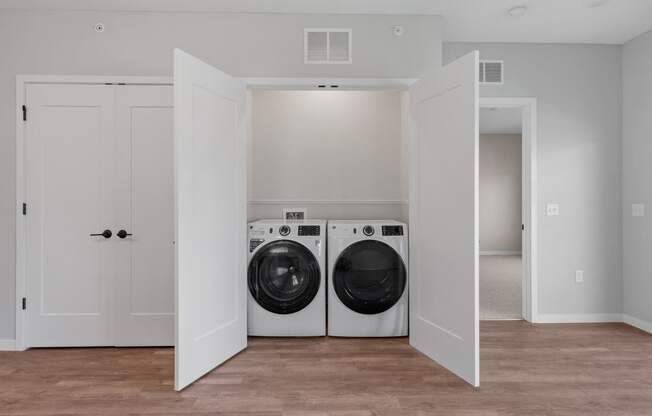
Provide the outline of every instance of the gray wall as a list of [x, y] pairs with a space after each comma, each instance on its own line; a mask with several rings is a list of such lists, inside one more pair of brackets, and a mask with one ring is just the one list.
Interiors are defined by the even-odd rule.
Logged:
[[[652, 30], [643, 35], [625, 44], [623, 50], [623, 211], [624, 313], [637, 319], [647, 322], [648, 326], [652, 328], [652, 185]], [[645, 203], [646, 212], [644, 217], [631, 217], [631, 204]]]
[[521, 141], [521, 134], [480, 134], [479, 181], [480, 252], [521, 252], [522, 196], [522, 175], [521, 166], [522, 162]]
[[[0, 68], [0, 195], [0, 284], [0, 339], [14, 339], [15, 213], [15, 79], [16, 74], [172, 75], [172, 48], [179, 47], [236, 76], [259, 77], [307, 77], [314, 76], [345, 77], [417, 77], [431, 66], [439, 66], [441, 55], [441, 24], [437, 16], [234, 14], [198, 13], [106, 13], [84, 12], [34, 12], [1, 10], [0, 15], [0, 50], [2, 57]], [[344, 27], [353, 29], [353, 65], [303, 65], [303, 31], [304, 27]], [[405, 36], [395, 38], [390, 27], [398, 24], [405, 26]], [[104, 33], [94, 33], [93, 25], [101, 21], [107, 26]]]
[[308, 218], [345, 219], [401, 219], [403, 166], [402, 159], [402, 100], [401, 91], [288, 91], [258, 90], [252, 93], [252, 140], [250, 162], [250, 192], [249, 219], [281, 218], [283, 208], [306, 208]]
[[[452, 43], [443, 45], [444, 64], [474, 49], [479, 49], [481, 59], [503, 59], [505, 63], [505, 83], [501, 86], [485, 86], [480, 89], [481, 96], [529, 96], [538, 98], [538, 194], [539, 246], [538, 297], [540, 314], [589, 314], [622, 312], [621, 195], [621, 47], [593, 45], [501, 44], [483, 44]], [[560, 217], [545, 217], [546, 202], [560, 203]], [[578, 268], [585, 271], [584, 284], [575, 283], [575, 272]]]

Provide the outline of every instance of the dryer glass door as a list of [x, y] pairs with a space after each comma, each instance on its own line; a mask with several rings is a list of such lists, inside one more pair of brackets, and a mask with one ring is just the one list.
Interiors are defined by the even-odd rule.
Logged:
[[333, 272], [333, 287], [339, 299], [349, 308], [359, 313], [366, 314], [378, 314], [390, 309], [401, 297], [404, 291], [407, 279], [405, 266], [400, 256], [393, 248], [382, 242], [374, 240], [364, 240], [355, 243], [346, 248], [337, 259]]
[[251, 260], [248, 272], [248, 282], [250, 293], [262, 307], [271, 312], [279, 314], [288, 314], [297, 312], [309, 305], [316, 295], [320, 286], [320, 270], [318, 262], [314, 255], [304, 246], [297, 242], [285, 240], [279, 240], [261, 247]]

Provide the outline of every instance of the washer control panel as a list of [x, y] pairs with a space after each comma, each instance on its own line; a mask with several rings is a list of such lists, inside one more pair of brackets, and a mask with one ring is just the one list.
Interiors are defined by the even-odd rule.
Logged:
[[299, 225], [298, 228], [298, 235], [301, 236], [319, 236], [320, 234], [320, 228], [322, 228], [318, 225]]
[[383, 225], [382, 228], [382, 235], [385, 236], [402, 236], [403, 234], [403, 226], [399, 225]]
[[249, 249], [250, 253], [254, 251], [257, 247], [265, 241], [264, 239], [250, 239], [249, 242]]
[[373, 226], [369, 225], [365, 225], [362, 230], [365, 236], [371, 236], [373, 235], [375, 231]]

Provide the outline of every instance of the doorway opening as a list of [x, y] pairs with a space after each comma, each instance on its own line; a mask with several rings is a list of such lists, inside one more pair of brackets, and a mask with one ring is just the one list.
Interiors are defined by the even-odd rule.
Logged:
[[479, 121], [479, 297], [481, 320], [521, 320], [536, 321], [535, 249], [536, 217], [534, 210], [536, 191], [535, 171], [536, 165], [536, 100], [528, 98], [482, 98], [480, 102]]

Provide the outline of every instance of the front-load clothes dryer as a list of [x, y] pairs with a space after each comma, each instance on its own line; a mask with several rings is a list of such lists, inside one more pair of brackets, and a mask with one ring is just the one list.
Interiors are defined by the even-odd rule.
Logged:
[[262, 220], [248, 224], [249, 259], [248, 268], [248, 334], [254, 336], [324, 336], [326, 332], [326, 221], [318, 220], [289, 221], [277, 220]]
[[408, 246], [407, 225], [394, 221], [328, 221], [328, 334], [332, 336], [353, 337], [391, 337], [408, 335]]

